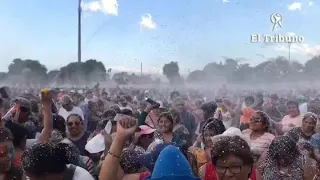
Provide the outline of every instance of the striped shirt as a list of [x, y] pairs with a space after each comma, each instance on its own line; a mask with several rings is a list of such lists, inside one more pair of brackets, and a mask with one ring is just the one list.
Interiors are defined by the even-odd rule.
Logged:
[[252, 131], [251, 129], [247, 129], [242, 132], [245, 138], [250, 139], [250, 148], [252, 152], [256, 155], [260, 155], [265, 151], [267, 150], [272, 141], [275, 137], [273, 134], [267, 132], [265, 133], [261, 136], [256, 139], [252, 140], [250, 137]]

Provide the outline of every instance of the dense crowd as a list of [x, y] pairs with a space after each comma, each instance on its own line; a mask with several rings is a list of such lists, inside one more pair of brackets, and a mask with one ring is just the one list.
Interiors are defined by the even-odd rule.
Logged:
[[318, 122], [320, 113], [320, 97], [316, 90], [311, 89], [279, 91], [247, 90], [243, 91], [229, 89], [225, 86], [215, 91], [158, 89], [124, 88], [102, 88], [98, 85], [91, 89], [87, 88], [23, 89], [4, 87], [0, 88], [0, 109], [1, 117], [0, 132], [0, 180], [149, 180], [249, 180], [320, 180], [320, 127]]

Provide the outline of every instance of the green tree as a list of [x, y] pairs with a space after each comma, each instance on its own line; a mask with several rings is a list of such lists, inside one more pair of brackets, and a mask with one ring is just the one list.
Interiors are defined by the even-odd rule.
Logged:
[[17, 58], [12, 61], [8, 68], [8, 73], [7, 78], [12, 78], [17, 82], [15, 83], [21, 84], [28, 85], [45, 83], [47, 80], [47, 68], [38, 61], [29, 59], [24, 60]]
[[316, 56], [312, 58], [305, 63], [304, 72], [309, 76], [319, 76], [320, 74], [320, 56]]
[[191, 71], [187, 77], [187, 79], [186, 80], [191, 83], [198, 82], [203, 82], [205, 79], [205, 75], [204, 71], [198, 70], [194, 70], [196, 71]]
[[177, 62], [171, 62], [169, 63], [164, 65], [163, 68], [163, 75], [165, 75], [169, 81], [171, 81], [178, 76], [180, 76], [179, 70], [179, 66]]
[[57, 79], [57, 83], [60, 84], [65, 84], [82, 85], [86, 83], [94, 83], [105, 80], [107, 76], [106, 70], [104, 65], [102, 62], [92, 59], [90, 59], [84, 62], [76, 62], [70, 63], [66, 66], [62, 67], [60, 70], [59, 76]]
[[120, 73], [115, 73], [112, 78], [113, 81], [119, 84], [124, 85], [124, 84], [128, 84], [128, 80], [129, 74], [126, 72], [118, 72]]

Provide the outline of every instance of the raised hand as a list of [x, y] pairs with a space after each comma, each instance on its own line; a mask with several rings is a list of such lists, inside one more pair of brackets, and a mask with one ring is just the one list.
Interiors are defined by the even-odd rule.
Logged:
[[41, 101], [42, 105], [47, 105], [51, 106], [53, 102], [52, 98], [51, 91], [47, 89], [42, 89], [41, 92]]
[[130, 137], [131, 136], [133, 136], [136, 131], [137, 127], [138, 127], [138, 123], [137, 119], [133, 118], [129, 116], [124, 116], [123, 118], [118, 121], [117, 126], [117, 133], [116, 133], [118, 137], [124, 138], [126, 139]]

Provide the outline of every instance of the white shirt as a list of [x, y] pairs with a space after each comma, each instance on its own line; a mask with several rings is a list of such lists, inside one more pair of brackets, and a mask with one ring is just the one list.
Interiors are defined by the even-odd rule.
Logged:
[[81, 116], [83, 121], [84, 119], [83, 111], [78, 107], [74, 106], [72, 110], [71, 111], [67, 111], [62, 107], [60, 108], [58, 114], [64, 118], [66, 122], [68, 116], [72, 114], [77, 114]]
[[[90, 173], [81, 167], [77, 166], [75, 170], [74, 177], [73, 175], [73, 180], [94, 180], [94, 179]], [[67, 165], [67, 167], [70, 167], [70, 165]]]
[[299, 105], [299, 110], [301, 114], [304, 114], [308, 112], [308, 104], [307, 103], [303, 103]]

